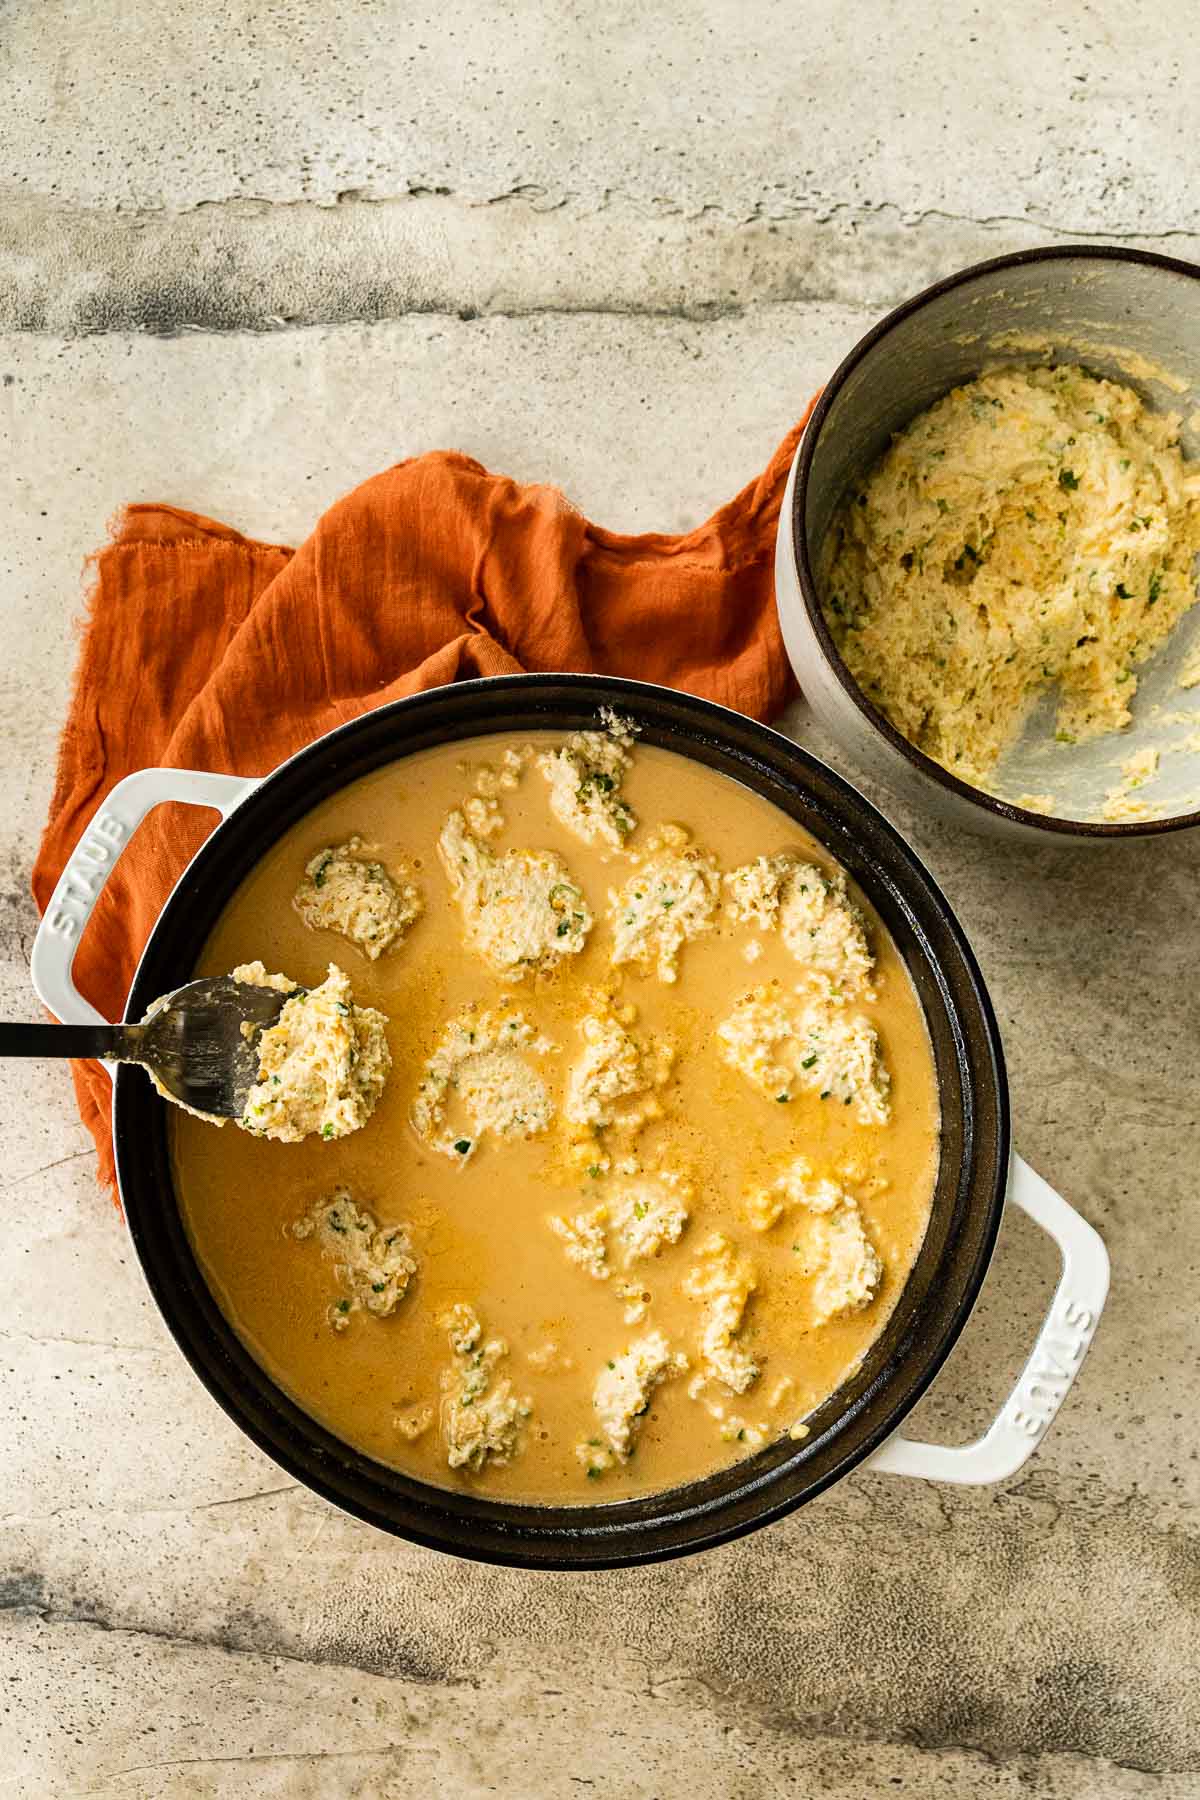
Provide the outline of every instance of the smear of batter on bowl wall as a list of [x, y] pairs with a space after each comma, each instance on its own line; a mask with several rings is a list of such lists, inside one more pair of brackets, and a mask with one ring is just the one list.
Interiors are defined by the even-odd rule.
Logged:
[[[861, 687], [908, 740], [963, 780], [985, 788], [1045, 690], [1057, 688], [1056, 740], [1068, 746], [1129, 726], [1139, 669], [1197, 601], [1194, 561], [1200, 547], [1200, 466], [1185, 462], [1179, 446], [1180, 417], [1151, 411], [1133, 389], [1067, 366], [999, 369], [947, 394], [900, 433], [861, 486], [842, 500], [823, 548], [822, 606], [838, 649]], [[1051, 794], [1024, 797], [1050, 811]]]

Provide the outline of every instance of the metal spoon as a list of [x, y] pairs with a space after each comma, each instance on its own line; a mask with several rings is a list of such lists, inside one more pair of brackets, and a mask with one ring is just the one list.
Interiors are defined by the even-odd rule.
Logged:
[[170, 1096], [201, 1112], [227, 1117], [242, 1117], [258, 1071], [257, 1041], [261, 1031], [277, 1023], [283, 1004], [301, 989], [289, 994], [223, 977], [193, 981], [171, 994], [141, 1023], [106, 1026], [72, 1026], [52, 1024], [0, 1024], [0, 1056], [89, 1058], [138, 1063], [146, 1068]]

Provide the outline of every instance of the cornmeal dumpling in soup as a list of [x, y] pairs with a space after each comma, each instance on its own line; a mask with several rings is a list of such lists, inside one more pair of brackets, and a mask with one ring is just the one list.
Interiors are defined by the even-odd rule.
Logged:
[[[551, 1506], [622, 1499], [692, 1481], [790, 1435], [848, 1378], [886, 1324], [926, 1232], [938, 1160], [938, 1092], [923, 1014], [904, 964], [876, 914], [820, 844], [780, 811], [722, 774], [640, 741], [632, 725], [609, 714], [582, 731], [485, 737], [412, 755], [326, 799], [268, 850], [219, 918], [196, 971], [297, 984], [343, 1027], [332, 1078], [285, 1103], [279, 1092], [309, 1056], [294, 1019], [264, 1065], [251, 1132], [217, 1132], [179, 1111], [169, 1121], [178, 1193], [192, 1243], [221, 1307], [269, 1376], [346, 1443], [427, 1483]], [[353, 979], [327, 963], [333, 937]]]

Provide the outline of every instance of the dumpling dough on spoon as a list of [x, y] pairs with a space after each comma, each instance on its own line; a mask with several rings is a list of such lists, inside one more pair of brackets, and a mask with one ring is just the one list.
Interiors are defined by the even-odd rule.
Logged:
[[260, 960], [234, 969], [233, 979], [290, 993], [276, 1025], [263, 1031], [258, 1042], [258, 1080], [250, 1091], [244, 1116], [238, 1122], [251, 1134], [296, 1143], [315, 1134], [326, 1140], [345, 1136], [365, 1125], [380, 1099], [391, 1065], [384, 1015], [376, 1009], [354, 1005], [349, 978], [333, 963], [323, 984], [305, 991], [283, 974], [269, 974]]

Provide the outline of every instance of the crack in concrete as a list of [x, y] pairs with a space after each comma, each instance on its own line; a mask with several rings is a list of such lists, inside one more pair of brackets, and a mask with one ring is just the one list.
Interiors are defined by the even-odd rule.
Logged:
[[611, 189], [593, 202], [519, 185], [478, 202], [435, 187], [384, 200], [349, 189], [330, 203], [244, 199], [200, 203], [181, 211], [104, 212], [12, 199], [0, 203], [0, 329], [71, 337], [132, 331], [172, 337], [183, 332], [261, 332], [419, 317], [460, 321], [587, 315], [710, 324], [771, 303], [885, 308], [953, 269], [1001, 251], [1070, 241], [1200, 249], [1200, 233], [1173, 226], [1156, 231], [1103, 231], [1008, 214], [972, 218], [936, 209], [909, 214], [888, 201], [870, 204], [806, 196], [763, 203], [737, 215], [712, 202], [691, 211], [666, 200], [648, 204]]
[[[249, 1766], [267, 1764], [301, 1764], [393, 1756], [398, 1754], [405, 1757], [418, 1756], [437, 1758], [438, 1752], [434, 1746], [390, 1743], [382, 1746], [340, 1751], [287, 1752], [283, 1751], [249, 1752], [240, 1755], [208, 1756], [180, 1758], [123, 1767], [106, 1772], [100, 1777], [103, 1784], [137, 1774], [210, 1766]], [[104, 1785], [80, 1791], [88, 1794], [104, 1792]]]
[[[10, 1182], [0, 1185], [0, 1194], [5, 1194], [39, 1175], [88, 1157], [95, 1158], [97, 1153], [94, 1147], [89, 1147], [27, 1171]], [[0, 1336], [7, 1335], [0, 1330]]]
[[[0, 1516], [0, 1528], [35, 1527], [66, 1517], [81, 1515], [87, 1517], [149, 1518], [176, 1515], [190, 1515], [230, 1507], [251, 1505], [267, 1499], [294, 1493], [309, 1494], [302, 1484], [293, 1482], [270, 1488], [206, 1501], [185, 1502], [173, 1505], [89, 1505], [57, 1508], [43, 1514], [11, 1513]], [[0, 1612], [7, 1609], [0, 1601]]]
[[537, 183], [520, 183], [474, 199], [447, 185], [415, 185], [395, 194], [373, 194], [356, 187], [340, 190], [326, 200], [302, 196], [285, 199], [249, 194], [214, 200], [199, 200], [178, 207], [90, 208], [40, 200], [10, 200], [7, 205], [36, 208], [61, 220], [107, 218], [135, 229], [151, 220], [178, 220], [199, 214], [249, 216], [313, 211], [328, 215], [348, 208], [383, 209], [412, 206], [431, 201], [450, 200], [467, 212], [520, 204], [541, 217], [566, 211], [581, 219], [623, 209], [647, 221], [679, 220], [694, 224], [706, 220], [730, 227], [811, 219], [822, 224], [884, 217], [907, 229], [933, 221], [971, 228], [1011, 228], [1042, 231], [1061, 241], [1131, 242], [1195, 239], [1200, 230], [1171, 225], [1138, 230], [1112, 230], [1055, 221], [1039, 212], [972, 215], [934, 207], [908, 210], [891, 201], [837, 200], [816, 194], [800, 195], [790, 200], [759, 201], [748, 211], [732, 211], [719, 200], [707, 200], [690, 207], [663, 195], [643, 200], [619, 188], [605, 188], [590, 202], [569, 189], [554, 195]]
[[426, 1677], [407, 1669], [393, 1673], [343, 1657], [298, 1653], [280, 1648], [235, 1643], [225, 1634], [177, 1631], [145, 1624], [118, 1624], [86, 1611], [72, 1612], [43, 1603], [8, 1599], [0, 1590], [0, 1618], [35, 1620], [48, 1627], [68, 1626], [98, 1631], [108, 1636], [147, 1640], [213, 1651], [232, 1658], [284, 1663], [304, 1667], [327, 1667], [378, 1678], [407, 1680], [422, 1686], [434, 1685], [452, 1690], [475, 1687], [475, 1682], [441, 1673]]
[[819, 206], [751, 214], [749, 218], [782, 221], [795, 218], [814, 217], [823, 223], [831, 223], [837, 219], [891, 218], [901, 229], [917, 229], [932, 221], [966, 229], [1037, 231], [1044, 233], [1052, 240], [1066, 244], [1078, 242], [1121, 244], [1165, 243], [1175, 239], [1195, 242], [1198, 234], [1185, 228], [1172, 226], [1140, 232], [1101, 230], [1068, 224], [1056, 224], [1034, 212], [1027, 215], [1001, 213], [978, 216], [954, 213], [936, 207], [909, 212], [886, 202], [838, 202], [826, 207]]
[[46, 1336], [30, 1333], [0, 1329], [0, 1341], [20, 1342], [43, 1346], [63, 1346], [116, 1351], [123, 1354], [159, 1355], [169, 1346], [165, 1344], [129, 1344], [105, 1340], [53, 1335]]
[[[275, 1752], [250, 1752], [240, 1755], [182, 1758], [122, 1767], [101, 1774], [101, 1784], [76, 1791], [81, 1795], [103, 1794], [109, 1783], [131, 1775], [205, 1766], [249, 1766], [267, 1764], [303, 1764], [320, 1762], [377, 1759], [394, 1756], [440, 1758], [439, 1747], [407, 1743], [340, 1751]], [[837, 1740], [820, 1733], [815, 1741], [834, 1742], [851, 1748], [859, 1745], [876, 1750], [914, 1747], [933, 1756], [965, 1756], [999, 1771], [1014, 1763], [1028, 1760], [1030, 1753], [1017, 1751], [1011, 1757], [1000, 1757], [969, 1744], [912, 1745], [912, 1740], [850, 1736]], [[1082, 1763], [1095, 1769], [1142, 1775], [1159, 1782], [1172, 1773], [1104, 1757], [1092, 1758], [1074, 1753], [1036, 1752], [1035, 1761], [1052, 1766], [1057, 1762]], [[591, 1778], [571, 1775], [572, 1784], [590, 1787], [596, 1785]]]

